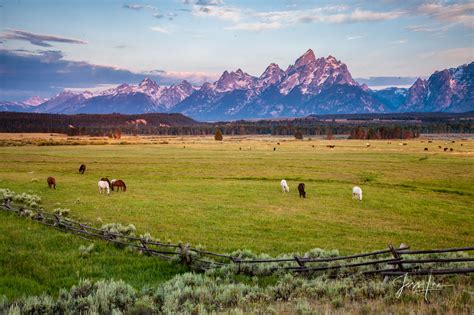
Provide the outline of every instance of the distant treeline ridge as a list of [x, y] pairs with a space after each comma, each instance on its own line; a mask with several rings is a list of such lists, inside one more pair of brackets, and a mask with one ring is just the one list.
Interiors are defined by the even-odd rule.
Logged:
[[283, 119], [272, 119], [253, 121], [214, 122], [216, 123], [198, 122], [181, 114], [162, 114], [158, 113], [150, 114], [128, 115], [116, 114], [92, 115], [88, 114], [72, 115], [25, 113], [0, 112], [0, 132], [63, 133], [73, 136], [79, 135], [102, 136], [113, 136], [118, 134], [135, 135], [214, 135], [216, 128], [220, 128], [224, 136], [229, 135], [270, 135], [287, 136], [295, 135], [332, 137], [336, 135], [348, 135], [355, 139], [400, 139], [413, 138], [423, 133], [474, 133], [474, 112], [459, 114], [435, 113], [374, 114], [310, 116], [305, 118]]

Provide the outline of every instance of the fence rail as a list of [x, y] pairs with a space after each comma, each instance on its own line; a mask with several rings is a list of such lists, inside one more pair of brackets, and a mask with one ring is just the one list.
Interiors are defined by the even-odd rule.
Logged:
[[[447, 268], [446, 264], [455, 265], [459, 263], [465, 263], [474, 262], [474, 258], [468, 257], [439, 258], [423, 257], [416, 259], [420, 255], [473, 251], [474, 246], [454, 248], [422, 250], [410, 250], [409, 246], [403, 245], [399, 248], [395, 248], [390, 244], [387, 249], [352, 255], [316, 258], [295, 256], [287, 258], [245, 259], [227, 254], [217, 253], [192, 247], [188, 244], [180, 244], [164, 243], [142, 237], [131, 236], [112, 232], [94, 227], [88, 225], [54, 213], [14, 205], [10, 200], [3, 200], [1, 207], [4, 211], [21, 215], [29, 214], [32, 220], [44, 225], [49, 226], [64, 232], [70, 232], [88, 240], [99, 239], [121, 246], [135, 248], [149, 255], [168, 260], [174, 259], [200, 270], [232, 265], [237, 266], [237, 272], [245, 272], [245, 266], [256, 264], [271, 264], [270, 270], [284, 270], [301, 274], [312, 274], [312, 273], [345, 269], [356, 270], [352, 273], [361, 272], [365, 275], [399, 276], [404, 274], [415, 275], [469, 274], [474, 272], [474, 265], [467, 268]], [[360, 270], [361, 267], [374, 266], [375, 270]], [[363, 261], [359, 260], [370, 256], [373, 260]], [[426, 264], [431, 264], [430, 268], [425, 268]], [[411, 256], [404, 260], [405, 255]], [[440, 265], [445, 269], [439, 269]]]

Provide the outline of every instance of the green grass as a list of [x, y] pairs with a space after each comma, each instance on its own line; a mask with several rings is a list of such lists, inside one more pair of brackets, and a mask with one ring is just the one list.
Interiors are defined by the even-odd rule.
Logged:
[[[473, 245], [474, 238], [474, 141], [446, 145], [440, 140], [430, 144], [408, 140], [408, 146], [399, 146], [398, 142], [374, 141], [369, 149], [363, 141], [335, 140], [336, 148], [331, 150], [325, 147], [328, 141], [299, 141], [267, 138], [225, 139], [223, 143], [204, 138], [167, 138], [170, 144], [162, 145], [29, 146], [0, 148], [0, 187], [41, 195], [45, 209], [69, 208], [75, 218], [98, 225], [110, 222], [133, 223], [140, 233], [148, 232], [162, 240], [179, 241], [205, 245], [207, 249], [223, 252], [244, 248], [274, 254], [308, 250], [315, 247], [334, 249], [347, 253], [383, 248], [390, 243], [397, 245], [402, 242], [416, 248], [428, 248]], [[144, 271], [137, 277], [161, 279], [174, 273], [150, 258], [130, 258], [129, 254], [118, 252], [100, 244], [96, 255], [84, 261], [78, 258], [78, 246], [84, 242], [72, 236], [54, 233], [20, 219], [3, 215], [0, 230], [2, 264], [8, 275], [3, 281], [2, 287], [12, 287], [24, 272], [25, 293], [49, 288], [49, 283], [40, 288], [27, 283], [36, 273], [27, 273], [32, 268], [40, 268], [44, 277], [54, 276], [57, 271], [64, 274], [53, 287], [69, 286], [80, 277], [110, 277], [121, 278], [134, 284], [133, 272], [120, 270], [141, 265], [151, 269], [152, 277]], [[127, 192], [98, 195], [97, 180], [104, 176], [123, 179], [127, 185]], [[352, 185], [362, 186], [365, 200], [361, 204], [351, 199]], [[299, 182], [306, 182], [307, 199], [300, 199], [296, 188]], [[286, 195], [280, 191], [279, 182], [283, 178], [288, 180], [291, 192]], [[45, 181], [49, 175], [57, 179], [57, 190], [49, 190]], [[437, 145], [455, 147], [455, 152], [442, 152]], [[86, 174], [80, 175], [77, 170], [81, 162], [87, 165]], [[22, 239], [27, 244], [15, 244], [15, 239]], [[166, 270], [154, 270], [152, 266], [160, 266]], [[430, 151], [424, 153], [423, 148], [430, 146]], [[15, 259], [18, 250], [23, 255]]]
[[[389, 243], [405, 242], [414, 247], [440, 247], [472, 244], [474, 240], [474, 159], [470, 154], [430, 153], [428, 159], [419, 161], [419, 157], [428, 155], [420, 148], [425, 145], [416, 140], [403, 147], [376, 141], [369, 150], [360, 141], [337, 141], [335, 150], [326, 149], [321, 141], [283, 142], [273, 153], [274, 142], [257, 141], [217, 143], [204, 140], [186, 144], [186, 149], [179, 143], [167, 145], [27, 147], [0, 148], [0, 186], [41, 195], [45, 208], [52, 209], [56, 207], [70, 208], [75, 217], [93, 223], [100, 219], [104, 222], [134, 223], [139, 231], [148, 232], [163, 240], [180, 241], [206, 245], [209, 249], [227, 251], [243, 248], [272, 253], [308, 250], [313, 247], [334, 248], [349, 252], [385, 247]], [[106, 196], [98, 195], [97, 180], [104, 176], [124, 179], [129, 191]], [[365, 191], [362, 205], [351, 199], [351, 187], [357, 183]], [[290, 195], [281, 193], [278, 182], [285, 177], [291, 186]], [[307, 199], [299, 199], [296, 188], [300, 181], [306, 183]], [[46, 179], [49, 175], [57, 179], [57, 190], [47, 189]], [[85, 175], [78, 175], [77, 168], [83, 162], [89, 167]], [[467, 151], [474, 143], [468, 142], [462, 148]], [[31, 178], [38, 178], [40, 182], [31, 182]], [[436, 141], [430, 146], [438, 147]]]
[[123, 279], [137, 288], [157, 284], [170, 279], [176, 274], [184, 272], [186, 268], [152, 257], [144, 256], [118, 249], [113, 246], [101, 241], [94, 241], [95, 246], [90, 255], [82, 259], [79, 249], [81, 245], [90, 245], [90, 241], [82, 239], [74, 235], [61, 232], [27, 219], [21, 218], [14, 215], [1, 212], [0, 217], [1, 222], [0, 245], [0, 295], [6, 295], [10, 298], [33, 295], [38, 295], [44, 292], [49, 294], [56, 295], [60, 288], [69, 288], [83, 278], [96, 279]]

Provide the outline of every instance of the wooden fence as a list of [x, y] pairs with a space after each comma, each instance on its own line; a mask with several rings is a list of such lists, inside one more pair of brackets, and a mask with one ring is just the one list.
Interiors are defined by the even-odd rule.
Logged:
[[[16, 206], [9, 200], [3, 200], [1, 207], [4, 211], [23, 216], [27, 215], [36, 222], [52, 227], [61, 231], [73, 233], [84, 239], [100, 239], [120, 246], [134, 248], [144, 253], [164, 259], [178, 261], [199, 270], [234, 265], [237, 272], [248, 273], [248, 266], [253, 264], [269, 266], [269, 271], [284, 270], [304, 275], [320, 272], [335, 272], [344, 270], [346, 275], [361, 273], [367, 276], [381, 275], [385, 277], [398, 276], [406, 274], [413, 275], [426, 275], [467, 274], [474, 272], [474, 264], [463, 268], [456, 267], [458, 263], [474, 262], [474, 257], [449, 257], [445, 258], [429, 257], [429, 254], [438, 254], [473, 251], [474, 246], [455, 248], [424, 250], [411, 250], [405, 244], [398, 248], [389, 245], [387, 249], [346, 256], [324, 257], [316, 258], [295, 256], [286, 258], [255, 259], [251, 260], [194, 248], [187, 244], [175, 244], [158, 242], [144, 237], [138, 237], [120, 234], [93, 227], [57, 214], [35, 209], [28, 209], [22, 206]], [[370, 260], [361, 260], [369, 257]], [[372, 270], [366, 270], [369, 266]], [[449, 268], [444, 268], [447, 264]]]

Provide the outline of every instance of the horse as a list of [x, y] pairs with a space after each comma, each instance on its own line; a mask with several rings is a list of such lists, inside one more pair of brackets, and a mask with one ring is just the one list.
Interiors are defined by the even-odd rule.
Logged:
[[305, 185], [304, 183], [300, 183], [298, 186], [299, 195], [300, 199], [302, 196], [302, 198], [306, 198]]
[[82, 164], [81, 164], [79, 169], [79, 173], [84, 174], [84, 173], [86, 170], [86, 165]]
[[356, 186], [354, 186], [352, 190], [352, 199], [356, 199], [357, 200], [362, 201], [362, 189], [360, 187]]
[[115, 186], [116, 188], [117, 186], [117, 191], [121, 190], [120, 189], [124, 192], [126, 191], [126, 187], [125, 182], [119, 179], [113, 179], [111, 182], [111, 187], [113, 191]]
[[47, 179], [47, 183], [49, 188], [53, 188], [56, 189], [56, 183], [55, 178], [51, 177], [48, 177]]
[[289, 191], [289, 187], [286, 180], [284, 179], [282, 179], [280, 183], [282, 191], [285, 193], [288, 193]]
[[99, 182], [98, 181], [99, 193], [101, 194], [105, 194], [105, 192], [108, 196], [110, 193], [110, 187], [111, 185], [109, 180], [107, 179], [109, 178], [101, 178]]

